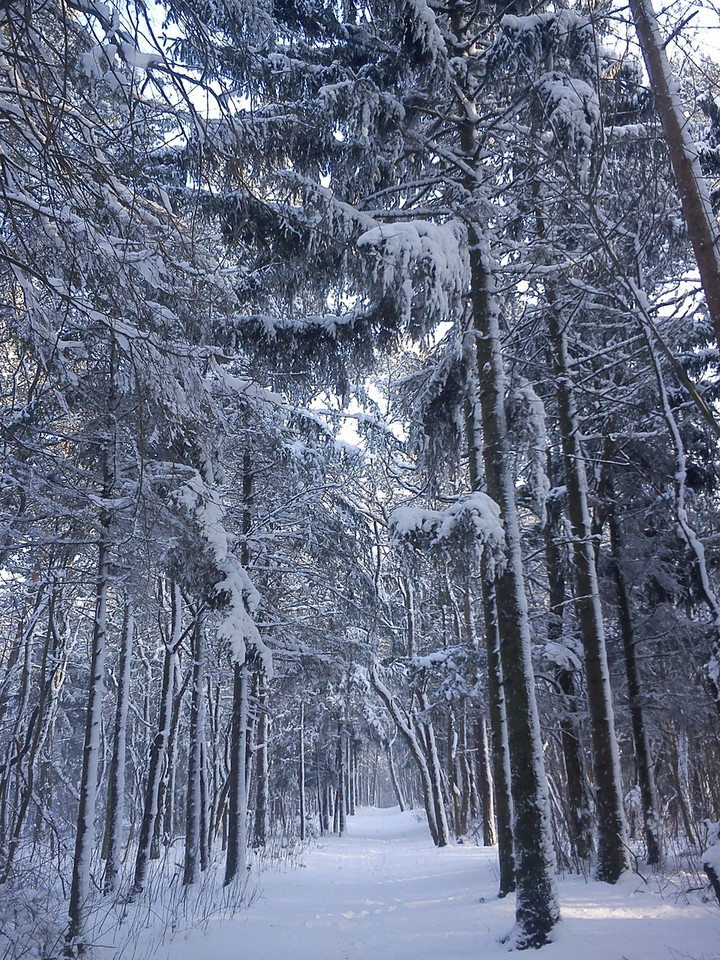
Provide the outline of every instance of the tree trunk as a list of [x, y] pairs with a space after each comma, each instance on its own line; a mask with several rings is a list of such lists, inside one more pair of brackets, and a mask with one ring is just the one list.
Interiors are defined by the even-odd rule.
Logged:
[[387, 742], [386, 749], [389, 773], [394, 792], [399, 806], [400, 812], [405, 812], [406, 805], [397, 775], [392, 749], [392, 742]]
[[299, 804], [300, 826], [300, 839], [303, 843], [307, 838], [306, 813], [306, 772], [305, 749], [305, 712], [304, 703], [301, 704], [299, 735]]
[[[487, 663], [488, 702], [490, 720], [494, 790], [494, 807], [496, 818], [500, 882], [498, 896], [502, 898], [515, 890], [515, 866], [512, 824], [512, 800], [510, 784], [510, 764], [505, 696], [502, 674], [495, 587], [484, 555], [481, 560], [481, 577], [483, 609], [485, 626], [485, 644]], [[472, 393], [466, 402], [465, 419], [468, 449], [468, 464], [471, 488], [475, 492], [481, 490], [482, 452], [481, 412], [475, 393], [477, 386], [477, 368], [475, 367]], [[471, 364], [475, 361], [471, 355]]]
[[202, 757], [205, 729], [204, 677], [205, 661], [205, 614], [198, 610], [195, 617], [193, 640], [193, 655], [187, 783], [185, 849], [183, 883], [188, 885], [199, 881], [202, 864], [201, 847], [202, 825]]
[[159, 724], [159, 728], [152, 744], [142, 821], [135, 864], [134, 880], [132, 890], [133, 894], [141, 892], [145, 884], [155, 826], [159, 810], [159, 797], [163, 763], [171, 731], [174, 696], [174, 684], [177, 650], [181, 641], [182, 631], [182, 604], [179, 585], [175, 581], [171, 585], [171, 635], [166, 643], [165, 652]]
[[228, 829], [228, 837], [224, 885], [228, 884], [244, 873], [247, 853], [247, 770], [246, 763], [248, 720], [249, 674], [247, 666], [235, 663], [234, 670], [231, 745], [231, 761], [229, 781], [229, 791], [230, 803]]
[[495, 582], [497, 620], [506, 704], [514, 817], [513, 828], [517, 900], [516, 905], [517, 943], [520, 948], [538, 947], [547, 942], [560, 914], [557, 898], [548, 795], [531, 657], [531, 647], [511, 453], [508, 440], [505, 405], [506, 384], [501, 352], [497, 308], [493, 292], [489, 249], [477, 228], [470, 226], [469, 231], [472, 312], [478, 371], [482, 372], [478, 386], [482, 424], [484, 472], [488, 493], [499, 505], [506, 537], [506, 562]]
[[398, 730], [405, 740], [418, 769], [423, 795], [423, 801], [432, 838], [436, 846], [442, 846], [438, 825], [430, 772], [428, 767], [425, 749], [419, 739], [416, 727], [411, 717], [405, 713], [380, 678], [375, 668], [371, 668], [370, 676], [373, 686], [388, 710], [396, 725]]
[[[107, 601], [110, 577], [109, 515], [105, 511], [101, 516], [101, 529], [98, 560], [97, 587], [90, 671], [90, 682], [86, 718], [83, 756], [73, 869], [69, 906], [69, 922], [65, 946], [65, 955], [71, 957], [85, 953], [87, 945], [83, 940], [88, 897], [90, 892], [90, 872], [97, 798], [100, 740], [107, 632]], [[109, 472], [106, 468], [105, 487], [108, 496], [110, 483]]]
[[587, 483], [583, 453], [580, 444], [580, 432], [571, 377], [566, 335], [555, 305], [552, 288], [546, 283], [546, 295], [549, 301], [548, 326], [553, 354], [559, 426], [563, 451], [568, 511], [573, 538], [572, 547], [577, 587], [576, 605], [579, 616], [582, 637], [593, 750], [593, 770], [595, 783], [598, 836], [596, 873], [599, 880], [614, 883], [629, 866], [625, 820], [623, 808], [619, 754], [615, 731], [611, 689], [590, 519], [587, 501]]
[[337, 760], [337, 768], [336, 768], [338, 784], [336, 805], [337, 817], [337, 832], [342, 837], [346, 831], [346, 751], [345, 746], [346, 734], [344, 722], [339, 722], [338, 727]]
[[688, 133], [688, 121], [679, 100], [678, 83], [673, 75], [668, 61], [664, 42], [660, 35], [651, 0], [630, 0], [630, 7], [652, 88], [656, 106], [662, 125], [689, 235], [692, 244], [717, 342], [720, 348], [720, 234], [711, 203], [708, 186], [701, 169], [696, 148]]
[[109, 773], [106, 818], [106, 860], [103, 885], [104, 893], [108, 894], [116, 891], [118, 874], [122, 857], [122, 840], [125, 805], [125, 773], [127, 732], [134, 626], [134, 613], [131, 605], [127, 600], [124, 607], [124, 614], [118, 670], [116, 711], [113, 738], [113, 751]]
[[[568, 834], [573, 854], [580, 862], [588, 859], [594, 851], [593, 832], [593, 813], [587, 787], [585, 760], [582, 744], [580, 719], [578, 713], [575, 673], [565, 666], [555, 666], [555, 677], [564, 697], [563, 712], [560, 724], [562, 750], [566, 776], [567, 792], [567, 822]], [[549, 586], [549, 611], [547, 640], [565, 646], [563, 632], [563, 613], [566, 601], [565, 578], [559, 542], [562, 519], [562, 505], [559, 497], [549, 498], [546, 505], [546, 521], [544, 529], [546, 567]], [[551, 454], [548, 454], [548, 474], [553, 484], [555, 479]]]
[[483, 834], [483, 842], [485, 846], [493, 846], [497, 841], [493, 792], [493, 782], [485, 716], [481, 716], [476, 722], [476, 763], [482, 812]]
[[632, 726], [635, 757], [643, 811], [645, 836], [647, 848], [647, 862], [651, 865], [661, 863], [663, 856], [663, 847], [660, 829], [659, 807], [650, 751], [641, 699], [641, 682], [640, 668], [636, 654], [636, 645], [630, 603], [630, 598], [623, 567], [623, 551], [620, 526], [617, 517], [612, 485], [608, 487], [608, 517], [614, 578], [618, 597], [618, 614], [621, 630], [628, 687], [628, 699]]
[[253, 846], [258, 847], [263, 847], [267, 844], [268, 832], [268, 791], [269, 787], [268, 748], [269, 724], [267, 712], [267, 687], [263, 675], [257, 675], [257, 721], [256, 732], [257, 738], [256, 757], [257, 784], [254, 823]]

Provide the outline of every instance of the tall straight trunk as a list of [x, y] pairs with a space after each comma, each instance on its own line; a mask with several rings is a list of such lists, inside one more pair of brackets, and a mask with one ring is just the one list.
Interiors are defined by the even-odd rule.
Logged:
[[199, 881], [202, 864], [201, 846], [202, 826], [202, 756], [205, 733], [204, 672], [205, 668], [205, 618], [203, 612], [197, 611], [195, 618], [193, 637], [193, 656], [187, 782], [185, 848], [183, 883], [188, 885]]
[[623, 549], [621, 531], [616, 511], [611, 484], [608, 490], [608, 519], [613, 567], [618, 603], [618, 618], [620, 623], [628, 687], [628, 700], [631, 718], [636, 765], [641, 796], [648, 865], [662, 862], [663, 854], [658, 800], [641, 696], [642, 684], [636, 646], [629, 594], [623, 564]]
[[[497, 836], [500, 882], [498, 896], [502, 898], [515, 890], [515, 871], [510, 763], [505, 696], [500, 657], [500, 642], [496, 604], [496, 590], [484, 555], [481, 561], [481, 576], [487, 667], [488, 701], [491, 734], [492, 778], [494, 782], [494, 809], [497, 826]], [[477, 399], [474, 393], [466, 402], [465, 418], [468, 452], [468, 466], [472, 492], [480, 491], [482, 471], [482, 416]], [[475, 371], [473, 387], [477, 388], [477, 369]], [[467, 620], [466, 628], [470, 633], [471, 623]]]
[[500, 653], [500, 639], [496, 601], [495, 585], [487, 581], [485, 569], [482, 588], [486, 628], [486, 649], [488, 669], [488, 693], [492, 748], [492, 758], [499, 866], [499, 885], [498, 896], [502, 898], [516, 889], [515, 860], [513, 826], [513, 797], [511, 787], [511, 765], [505, 690]]
[[348, 814], [353, 817], [356, 813], [357, 799], [357, 787], [358, 765], [357, 761], [358, 749], [358, 743], [352, 736], [348, 741], [349, 765], [349, 781]]
[[679, 85], [671, 70], [651, 0], [630, 0], [630, 6], [652, 89], [658, 114], [662, 125], [681, 202], [683, 215], [692, 245], [717, 343], [720, 348], [720, 232], [713, 210], [708, 186], [701, 169], [695, 143], [691, 140], [688, 128], [689, 122], [679, 98]]
[[125, 803], [125, 774], [127, 731], [134, 627], [134, 614], [130, 602], [125, 601], [118, 670], [116, 709], [113, 736], [113, 750], [108, 779], [108, 792], [106, 812], [106, 859], [103, 883], [103, 891], [107, 894], [115, 891], [122, 855], [122, 843]]
[[490, 256], [485, 239], [475, 226], [469, 226], [472, 314], [478, 371], [483, 372], [478, 384], [483, 440], [483, 464], [488, 493], [500, 507], [506, 542], [506, 562], [494, 581], [500, 653], [505, 694], [513, 808], [513, 828], [516, 886], [516, 941], [520, 948], [538, 947], [547, 942], [560, 916], [556, 885], [548, 795], [531, 657], [531, 646], [511, 452], [509, 447], [505, 403], [506, 383], [501, 351], [497, 306], [494, 295]]
[[425, 744], [428, 771], [430, 778], [431, 795], [435, 811], [435, 818], [437, 826], [437, 845], [442, 847], [450, 844], [450, 831], [447, 819], [443, 786], [442, 770], [433, 723], [429, 716], [431, 707], [426, 694], [421, 692], [418, 696], [418, 701], [424, 718], [420, 724]]
[[235, 663], [234, 668], [230, 771], [228, 836], [224, 884], [229, 884], [245, 871], [247, 850], [247, 756], [248, 708], [250, 678], [247, 666]]
[[[204, 733], [201, 744], [201, 754], [200, 761], [201, 765], [200, 778], [200, 854], [201, 872], [207, 870], [210, 862], [211, 819], [209, 798], [210, 792], [209, 775], [207, 753], [207, 745]], [[200, 708], [204, 711], [204, 706]]]
[[389, 774], [400, 812], [404, 812], [406, 808], [406, 804], [398, 778], [392, 750], [392, 742], [386, 743], [386, 751]]
[[269, 775], [268, 752], [269, 721], [267, 711], [267, 686], [263, 675], [258, 675], [256, 683], [257, 699], [257, 733], [256, 758], [257, 784], [254, 823], [253, 845], [257, 847], [263, 847], [267, 844], [268, 832]]
[[[104, 510], [101, 516], [101, 529], [98, 553], [97, 584], [90, 670], [90, 679], [86, 717], [80, 793], [69, 907], [69, 922], [65, 945], [65, 956], [72, 957], [86, 953], [87, 944], [83, 941], [88, 899], [90, 891], [90, 872], [97, 798], [104, 676], [107, 636], [107, 602], [110, 579], [110, 552], [109, 531], [110, 517]], [[105, 475], [106, 497], [109, 493], [110, 482], [109, 471], [106, 466]]]
[[337, 766], [336, 770], [338, 783], [336, 807], [337, 817], [337, 832], [342, 837], [346, 831], [346, 751], [345, 747], [346, 733], [344, 722], [339, 722], [338, 727], [337, 760]]
[[174, 694], [174, 686], [177, 652], [182, 638], [182, 605], [180, 587], [175, 581], [171, 583], [171, 632], [165, 646], [164, 664], [159, 723], [159, 729], [152, 743], [141, 827], [136, 858], [132, 893], [142, 892], [146, 880], [155, 826], [159, 810], [159, 797], [163, 763], [171, 731]]
[[614, 883], [629, 866], [626, 830], [623, 806], [619, 753], [616, 737], [610, 680], [590, 518], [587, 500], [587, 482], [584, 458], [580, 443], [580, 432], [571, 375], [566, 333], [555, 304], [553, 289], [546, 283], [549, 306], [547, 318], [553, 357], [559, 425], [564, 461], [568, 514], [573, 537], [572, 548], [577, 588], [576, 606], [580, 620], [593, 751], [593, 771], [595, 784], [598, 838], [596, 872], [598, 880]]
[[457, 775], [457, 733], [453, 711], [451, 709], [448, 713], [447, 744], [447, 777], [453, 816], [453, 828], [456, 839], [463, 836], [461, 812], [461, 793]]
[[483, 835], [483, 842], [485, 846], [493, 846], [497, 841], [493, 792], [493, 782], [485, 716], [481, 716], [476, 723], [476, 765], [482, 811]]
[[305, 710], [304, 703], [301, 703], [299, 733], [299, 804], [300, 826], [300, 840], [305, 841], [307, 837], [306, 812], [306, 771], [305, 748]]
[[[594, 851], [593, 832], [593, 813], [586, 783], [585, 760], [582, 743], [575, 674], [566, 665], [555, 667], [555, 677], [564, 699], [563, 710], [560, 724], [561, 744], [566, 776], [567, 810], [567, 830], [573, 854], [579, 860], [587, 860]], [[563, 614], [566, 601], [565, 577], [559, 543], [562, 521], [562, 505], [559, 497], [548, 498], [546, 506], [546, 522], [544, 527], [545, 557], [549, 588], [549, 614], [547, 632], [548, 641], [565, 646], [563, 631]], [[548, 454], [548, 474], [553, 484], [555, 479], [554, 463]]]
[[[228, 823], [228, 836], [224, 884], [228, 884], [245, 871], [247, 852], [247, 792], [249, 671], [246, 663], [234, 663], [229, 785], [230, 805]], [[243, 459], [243, 509], [242, 526], [243, 540], [241, 563], [247, 568], [249, 561], [248, 535], [250, 531], [253, 490], [253, 476], [251, 468], [250, 450], [246, 448]]]

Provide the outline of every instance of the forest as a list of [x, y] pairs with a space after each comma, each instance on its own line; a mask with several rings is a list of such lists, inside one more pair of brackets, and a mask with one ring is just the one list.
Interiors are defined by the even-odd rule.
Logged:
[[720, 888], [720, 7], [673, 0], [661, 11], [645, 0], [193, 0], [7, 0], [0, 11], [0, 942], [5, 958], [93, 955], [95, 919], [114, 904], [152, 904], [165, 884], [191, 892], [214, 870], [221, 896], [241, 907], [250, 863], [282, 859], [324, 834], [341, 834], [358, 807], [422, 808], [433, 844], [498, 845], [498, 896], [515, 895], [515, 946], [528, 949], [549, 943], [562, 911], [555, 879], [558, 870], [612, 885], [631, 869], [670, 870], [684, 857], [711, 901]]

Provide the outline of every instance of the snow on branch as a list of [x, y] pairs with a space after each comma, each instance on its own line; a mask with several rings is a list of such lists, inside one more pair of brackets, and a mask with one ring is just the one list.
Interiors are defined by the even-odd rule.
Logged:
[[223, 523], [224, 510], [216, 491], [207, 485], [199, 473], [195, 473], [175, 492], [175, 500], [183, 508], [194, 523], [210, 557], [218, 577], [215, 583], [215, 593], [222, 606], [223, 617], [218, 627], [218, 636], [227, 642], [234, 661], [241, 664], [245, 661], [248, 647], [252, 648], [258, 656], [267, 677], [271, 678], [273, 674], [272, 654], [262, 639], [253, 617], [261, 598], [245, 568], [229, 549], [228, 536]]
[[586, 81], [555, 71], [541, 75], [536, 84], [547, 117], [559, 142], [565, 150], [575, 155], [580, 182], [585, 185], [588, 180], [596, 141], [599, 135], [601, 118], [599, 101], [596, 91]]
[[385, 290], [395, 293], [399, 298], [405, 321], [409, 325], [413, 306], [419, 307], [422, 300], [422, 309], [428, 322], [444, 319], [452, 313], [467, 289], [469, 281], [469, 269], [465, 229], [457, 220], [440, 224], [419, 220], [377, 225], [363, 233], [358, 240], [358, 247], [373, 250], [378, 254], [375, 276]]
[[500, 23], [501, 30], [490, 51], [490, 62], [491, 68], [495, 65], [510, 73], [519, 71], [536, 75], [539, 64], [546, 63], [549, 55], [571, 55], [575, 65], [588, 76], [594, 75], [597, 59], [596, 31], [591, 21], [569, 8], [521, 16], [509, 15], [503, 16]]
[[426, 0], [410, 0], [407, 4], [409, 8], [409, 23], [408, 28], [415, 40], [428, 55], [433, 62], [446, 53], [446, 45], [441, 31], [438, 25], [435, 12], [431, 8]]
[[505, 536], [498, 504], [483, 492], [475, 492], [459, 500], [444, 510], [433, 510], [416, 507], [402, 507], [395, 510], [389, 518], [390, 544], [396, 548], [404, 547], [438, 549], [447, 554], [470, 549], [475, 551], [478, 556], [485, 550], [489, 575], [493, 577], [496, 566], [504, 564], [505, 546]]

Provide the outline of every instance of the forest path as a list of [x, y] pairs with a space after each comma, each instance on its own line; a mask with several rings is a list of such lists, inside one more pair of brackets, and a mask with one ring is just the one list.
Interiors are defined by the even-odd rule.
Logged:
[[[411, 813], [390, 809], [361, 809], [349, 819], [346, 835], [323, 837], [303, 855], [300, 868], [269, 869], [260, 876], [260, 896], [249, 908], [205, 935], [195, 932], [169, 945], [169, 960], [412, 960], [478, 960], [481, 945], [491, 932], [478, 915], [480, 897], [495, 897], [498, 881], [495, 850], [463, 845], [439, 850], [432, 845], [427, 825]], [[502, 904], [507, 930], [513, 925], [513, 898]]]
[[[425, 823], [395, 810], [361, 810], [349, 820], [345, 837], [324, 837], [302, 855], [300, 867], [270, 868], [261, 874], [259, 895], [249, 908], [230, 919], [210, 919], [206, 930], [192, 930], [185, 939], [181, 934], [154, 953], [155, 960], [486, 960], [508, 960], [511, 955], [500, 940], [511, 931], [514, 919], [514, 897], [497, 900], [497, 851], [468, 844], [434, 848]], [[720, 911], [716, 904], [678, 896], [678, 888], [652, 877], [648, 884], [632, 873], [613, 886], [570, 876], [559, 883], [563, 917], [555, 941], [537, 955], [544, 960], [720, 960]]]

